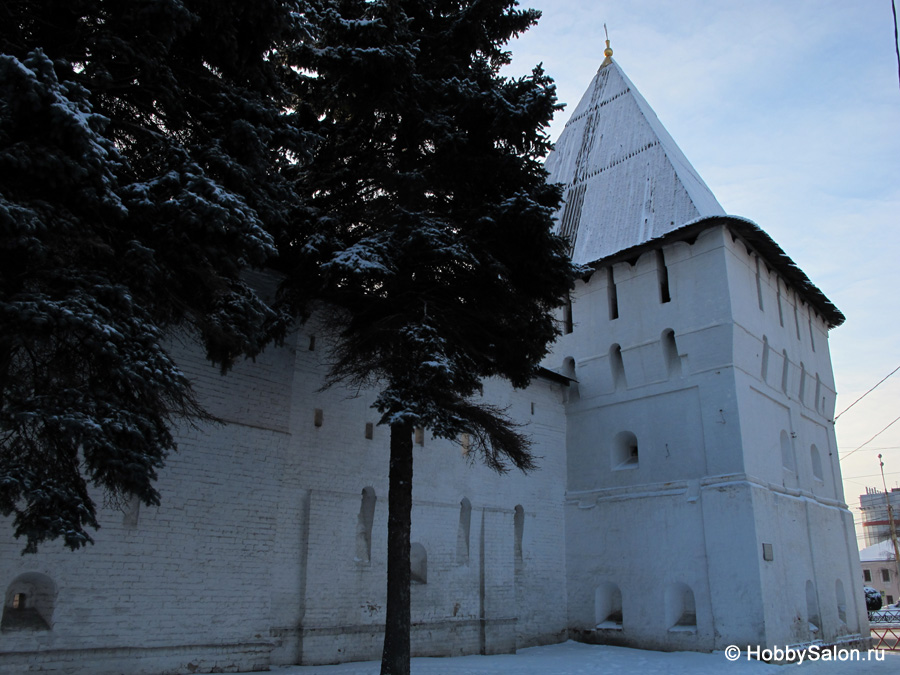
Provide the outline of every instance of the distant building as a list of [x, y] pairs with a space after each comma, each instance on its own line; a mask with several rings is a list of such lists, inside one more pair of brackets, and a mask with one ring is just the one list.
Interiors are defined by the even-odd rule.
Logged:
[[[559, 318], [564, 331], [530, 388], [516, 391], [501, 381], [485, 382], [484, 399], [501, 406], [532, 436], [540, 471], [502, 476], [466, 461], [467, 445], [416, 434], [412, 521], [412, 648], [415, 655], [491, 654], [570, 638], [664, 650], [720, 650], [731, 644], [766, 646], [845, 643], [869, 637], [852, 516], [844, 501], [833, 424], [835, 392], [827, 335], [844, 317], [760, 227], [726, 213], [618, 64], [607, 55], [547, 162], [553, 180], [567, 186], [558, 224], [585, 272]], [[320, 389], [327, 370], [327, 333], [312, 321], [291, 335], [285, 348], [268, 351], [223, 379], [195, 350], [177, 353], [204, 404], [225, 424], [178, 428], [179, 448], [159, 476], [160, 508], [106, 505], [95, 545], [75, 554], [49, 543], [37, 555], [21, 556], [8, 521], [0, 521], [0, 590], [5, 591], [0, 642], [0, 668], [4, 673], [47, 672], [87, 674], [233, 672], [282, 664], [316, 664], [379, 658], [384, 629], [389, 432], [376, 424], [372, 390]]]
[[866, 546], [870, 547], [891, 538], [887, 506], [888, 498], [894, 515], [896, 527], [900, 528], [900, 488], [894, 488], [887, 494], [875, 488], [866, 487], [866, 494], [860, 496], [860, 507], [862, 514], [862, 526]]
[[881, 592], [886, 606], [900, 601], [900, 576], [898, 572], [892, 540], [887, 540], [860, 550], [859, 554], [863, 576], [864, 585], [874, 588]]

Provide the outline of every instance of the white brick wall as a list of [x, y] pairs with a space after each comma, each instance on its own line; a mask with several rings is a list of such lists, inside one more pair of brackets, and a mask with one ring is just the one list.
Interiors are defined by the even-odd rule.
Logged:
[[[160, 474], [161, 507], [139, 509], [136, 524], [128, 525], [123, 511], [103, 509], [96, 544], [74, 554], [51, 542], [34, 556], [18, 556], [21, 544], [6, 536], [0, 542], [0, 582], [4, 589], [18, 576], [31, 571], [48, 575], [58, 588], [52, 631], [0, 633], [0, 667], [6, 672], [54, 671], [151, 673], [251, 669], [271, 663], [325, 663], [380, 655], [384, 616], [389, 430], [375, 426], [372, 440], [364, 438], [366, 422], [378, 422], [370, 391], [358, 396], [340, 386], [322, 391], [324, 341], [319, 337], [316, 351], [309, 351], [308, 331], [300, 330], [285, 348], [269, 350], [223, 377], [199, 353], [173, 343], [180, 364], [190, 376], [203, 402], [223, 423], [178, 429], [179, 450]], [[501, 383], [487, 383], [485, 397], [503, 404], [527, 423], [544, 468], [527, 477], [515, 472], [503, 477], [465, 461], [458, 445], [427, 438], [415, 451], [413, 538], [428, 549], [428, 583], [412, 589], [414, 652], [439, 655], [515, 649], [516, 635], [529, 644], [559, 640], [565, 633], [565, 565], [561, 523], [565, 476], [564, 421], [561, 386], [540, 380], [525, 392], [511, 392]], [[374, 487], [376, 500], [370, 563], [355, 561], [357, 524], [363, 487]], [[526, 509], [524, 594], [518, 607], [513, 584], [513, 508], [519, 503]], [[461, 498], [472, 501], [469, 563], [455, 562]], [[479, 597], [480, 574], [489, 575], [484, 604]], [[487, 529], [484, 562], [481, 566], [482, 515]], [[322, 426], [314, 425], [315, 409], [322, 410]]]

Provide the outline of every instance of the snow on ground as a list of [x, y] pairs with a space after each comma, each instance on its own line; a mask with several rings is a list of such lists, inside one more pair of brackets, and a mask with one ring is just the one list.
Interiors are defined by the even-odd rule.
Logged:
[[[616, 647], [587, 645], [570, 641], [562, 644], [524, 649], [513, 655], [481, 656], [477, 655], [451, 658], [413, 658], [411, 670], [413, 675], [615, 675], [635, 673], [643, 675], [900, 675], [900, 653], [881, 652], [884, 660], [868, 660], [865, 651], [860, 654], [861, 661], [821, 661], [781, 666], [748, 659], [745, 652], [734, 662], [727, 660], [724, 651], [708, 654], [689, 652], [668, 653]], [[303, 666], [273, 667], [271, 672], [281, 675], [378, 675], [380, 662], [370, 661], [327, 666]]]

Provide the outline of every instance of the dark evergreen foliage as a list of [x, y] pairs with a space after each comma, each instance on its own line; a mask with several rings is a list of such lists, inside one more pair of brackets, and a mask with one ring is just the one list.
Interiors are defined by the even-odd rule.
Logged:
[[476, 395], [485, 377], [500, 376], [519, 388], [528, 384], [558, 329], [549, 312], [564, 301], [575, 276], [563, 239], [551, 234], [551, 215], [561, 200], [558, 188], [546, 185], [542, 159], [550, 148], [545, 128], [557, 107], [553, 83], [538, 66], [529, 77], [508, 79], [498, 72], [510, 59], [503, 45], [537, 21], [538, 12], [517, 9], [514, 0], [325, 0], [309, 3], [316, 37], [296, 54], [309, 76], [300, 84], [301, 97], [316, 109], [322, 141], [302, 180], [316, 228], [312, 235], [283, 248], [284, 298], [295, 313], [305, 311], [313, 297], [330, 309], [335, 340], [332, 379], [376, 387], [381, 423], [391, 425], [387, 622], [382, 673], [409, 673], [409, 539], [412, 469], [411, 429], [424, 426], [438, 437], [453, 439], [466, 432], [491, 467], [503, 471], [510, 462], [523, 470], [535, 466], [527, 439], [501, 410], [484, 404]]
[[72, 550], [92, 540], [86, 529], [97, 525], [90, 481], [114, 499], [133, 493], [148, 504], [159, 503], [153, 480], [167, 453], [176, 448], [168, 426], [177, 415], [202, 415], [187, 381], [168, 355], [165, 341], [180, 331], [203, 341], [210, 359], [226, 370], [241, 355], [253, 356], [284, 330], [286, 319], [242, 281], [242, 270], [267, 264], [275, 252], [273, 235], [287, 228], [296, 196], [285, 174], [308, 144], [286, 109], [291, 100], [285, 86], [294, 75], [281, 58], [285, 45], [303, 36], [296, 4], [285, 0], [134, 0], [7, 0], [0, 5], [0, 513], [14, 516], [15, 536], [26, 536], [28, 553], [45, 540], [61, 537]]

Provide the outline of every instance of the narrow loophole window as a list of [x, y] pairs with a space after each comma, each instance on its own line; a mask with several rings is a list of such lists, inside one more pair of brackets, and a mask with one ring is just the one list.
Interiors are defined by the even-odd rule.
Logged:
[[627, 383], [623, 358], [620, 346], [615, 344], [610, 347], [610, 363], [613, 382], [616, 389], [622, 389], [627, 388]]
[[671, 301], [668, 271], [665, 261], [664, 252], [660, 249], [656, 251], [659, 290], [661, 303], [667, 303]]
[[611, 267], [607, 269], [607, 288], [608, 298], [609, 320], [616, 320], [619, 316], [619, 312], [617, 296], [617, 290], [615, 282], [613, 269]]
[[563, 308], [563, 314], [564, 334], [571, 334], [573, 331], [573, 312], [571, 296], [567, 296], [565, 304]]
[[758, 256], [755, 260], [755, 277], [758, 299], [758, 305], [760, 310], [763, 311], [764, 309], [762, 287], [761, 283], [760, 264]]

